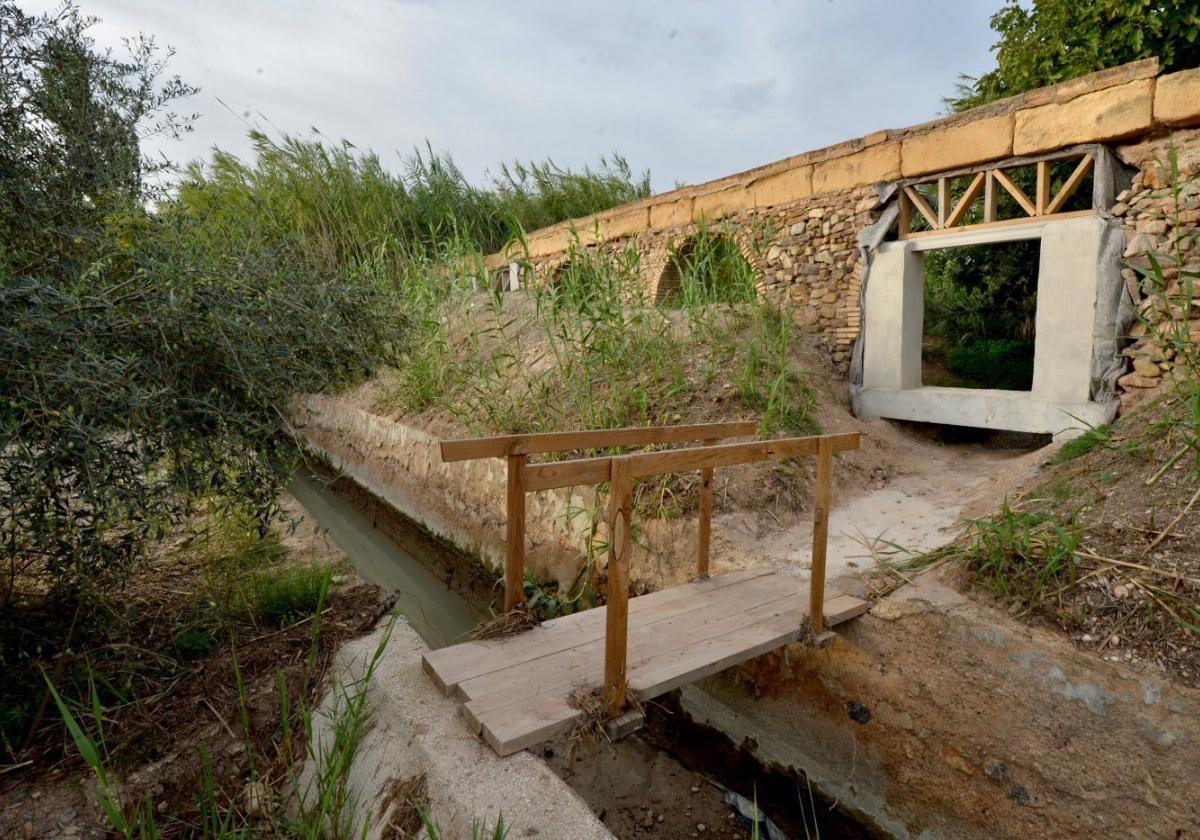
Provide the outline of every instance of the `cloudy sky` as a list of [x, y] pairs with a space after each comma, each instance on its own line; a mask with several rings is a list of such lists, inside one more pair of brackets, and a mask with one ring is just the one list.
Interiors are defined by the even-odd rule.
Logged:
[[[655, 192], [720, 176], [882, 128], [908, 125], [936, 117], [959, 72], [980, 73], [991, 65], [989, 17], [1002, 0], [831, 0], [610, 2], [437, 0], [78, 0], [82, 10], [103, 20], [92, 32], [100, 44], [119, 46], [121, 36], [144, 31], [178, 50], [171, 69], [202, 89], [186, 108], [201, 113], [191, 136], [164, 149], [175, 160], [203, 157], [213, 145], [245, 155], [247, 126], [348, 140], [393, 161], [424, 141], [451, 152], [468, 176], [477, 181], [500, 160], [552, 158], [561, 165], [578, 167], [616, 149], [637, 169], [650, 169]], [[29, 12], [54, 9], [58, 0], [18, 0]]]

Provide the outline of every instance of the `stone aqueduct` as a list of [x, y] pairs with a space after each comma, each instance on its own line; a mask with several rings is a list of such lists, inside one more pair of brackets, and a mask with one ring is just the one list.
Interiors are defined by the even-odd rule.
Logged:
[[[671, 279], [673, 255], [705, 223], [719, 223], [760, 276], [760, 292], [784, 303], [848, 378], [859, 414], [1049, 432], [1069, 437], [1084, 423], [1103, 422], [1153, 389], [1170, 367], [1169, 353], [1153, 344], [1136, 312], [1158, 317], [1129, 263], [1165, 244], [1164, 236], [1193, 234], [1200, 217], [1200, 197], [1185, 189], [1183, 213], [1167, 213], [1161, 199], [1168, 149], [1173, 143], [1185, 176], [1200, 166], [1200, 69], [1160, 76], [1156, 59], [1121, 66], [913, 127], [881, 131], [703, 184], [686, 187], [530, 233], [520, 251], [514, 246], [487, 259], [502, 288], [548, 281], [573, 248], [636, 249], [646, 290], [656, 297]], [[927, 388], [920, 383], [921, 252], [933, 248], [1021, 239], [1042, 239], [1034, 391], [952, 394], [963, 389]], [[1024, 166], [1037, 173], [1033, 195], [1022, 191], [1008, 175]], [[1164, 314], [1200, 326], [1200, 300]], [[1013, 218], [997, 217], [997, 196], [1011, 196], [1019, 210]], [[1187, 262], [1168, 268], [1169, 280], [1198, 267]], [[1091, 198], [1071, 195], [1086, 181], [1091, 183]]]

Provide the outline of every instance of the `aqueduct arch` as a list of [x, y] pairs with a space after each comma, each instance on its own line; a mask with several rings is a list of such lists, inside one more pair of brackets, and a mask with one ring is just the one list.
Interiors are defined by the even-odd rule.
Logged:
[[[491, 267], [522, 261], [541, 279], [571, 248], [636, 250], [646, 293], [655, 298], [670, 291], [671, 243], [685, 243], [701, 224], [720, 223], [761, 277], [759, 291], [784, 304], [847, 378], [857, 410], [863, 415], [1042, 431], [1069, 436], [1098, 421], [1157, 385], [1170, 363], [1137, 325], [1127, 326], [1131, 310], [1158, 316], [1136, 272], [1121, 260], [1148, 262], [1144, 254], [1163, 245], [1167, 224], [1135, 207], [1150, 206], [1166, 183], [1163, 168], [1169, 141], [1177, 147], [1185, 176], [1200, 171], [1200, 69], [1158, 77], [1158, 61], [1150, 58], [909, 128], [881, 131], [696, 186], [686, 187], [529, 234], [526, 250], [511, 249], [488, 258]], [[1016, 398], [1002, 394], [945, 394], [925, 388], [913, 363], [914, 340], [920, 337], [922, 254], [967, 235], [985, 243], [1025, 237], [1041, 242], [1037, 334], [1061, 338], [1035, 350], [1033, 389]], [[1071, 157], [1092, 159], [1074, 187], [1091, 179], [1091, 202], [1071, 212], [1059, 200], [1066, 175], [1040, 178], [1017, 198], [1010, 170]], [[998, 218], [987, 209], [997, 196], [1011, 196], [1024, 210], [1021, 218]], [[1200, 301], [1185, 301], [1169, 310], [1200, 324]], [[1191, 236], [1200, 222], [1200, 207], [1189, 207], [1182, 223]], [[964, 231], [963, 224], [974, 214], [990, 227]]]

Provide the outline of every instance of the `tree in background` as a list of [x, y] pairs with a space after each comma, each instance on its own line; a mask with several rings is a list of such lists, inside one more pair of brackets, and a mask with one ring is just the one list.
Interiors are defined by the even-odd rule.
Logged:
[[953, 111], [962, 111], [982, 104], [1139, 59], [1158, 57], [1164, 70], [1169, 71], [1200, 66], [1200, 5], [1193, 0], [1035, 0], [1030, 9], [1016, 0], [1010, 0], [990, 18], [991, 28], [1001, 36], [993, 47], [997, 62], [996, 68], [978, 77], [962, 76], [956, 95], [946, 99]]

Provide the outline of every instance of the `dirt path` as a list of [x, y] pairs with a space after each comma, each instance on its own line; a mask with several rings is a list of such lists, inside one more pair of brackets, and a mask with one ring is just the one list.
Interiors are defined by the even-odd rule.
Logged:
[[[831, 578], [873, 568], [879, 557], [896, 552], [895, 545], [911, 551], [931, 550], [949, 541], [957, 522], [993, 509], [1006, 493], [1025, 482], [1047, 458], [1046, 449], [1006, 448], [993, 441], [947, 444], [882, 421], [868, 425], [863, 434], [876, 437], [881, 462], [873, 467], [884, 477], [848, 498], [836, 496], [830, 519], [827, 576]], [[772, 565], [806, 571], [811, 561], [812, 522], [806, 518], [786, 528], [764, 526], [760, 515], [749, 512], [734, 512], [718, 518], [713, 530], [726, 544], [720, 572], [748, 566]]]

